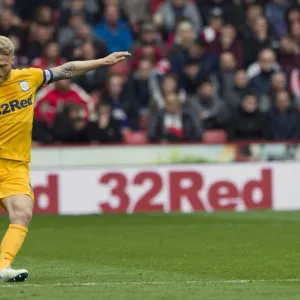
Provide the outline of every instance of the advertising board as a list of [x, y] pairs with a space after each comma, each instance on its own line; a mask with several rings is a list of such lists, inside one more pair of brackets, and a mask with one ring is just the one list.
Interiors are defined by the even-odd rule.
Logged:
[[119, 167], [73, 168], [32, 171], [32, 182], [36, 199], [36, 205], [35, 212], [57, 214], [89, 214], [112, 213], [161, 212], [182, 212], [186, 213], [200, 211], [240, 211], [262, 209], [287, 210], [300, 209], [300, 194], [299, 185], [300, 163], [274, 163], [209, 164], [157, 166]]

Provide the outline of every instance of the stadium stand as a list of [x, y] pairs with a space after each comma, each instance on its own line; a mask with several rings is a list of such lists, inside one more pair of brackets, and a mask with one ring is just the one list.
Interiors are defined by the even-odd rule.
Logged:
[[[64, 142], [76, 144], [98, 142], [102, 143], [121, 142], [130, 143], [187, 141], [222, 142], [228, 140], [296, 140], [300, 138], [299, 106], [300, 102], [300, 10], [299, 1], [287, 0], [192, 0], [85, 0], [1, 0], [0, 5], [0, 34], [11, 38], [16, 48], [15, 69], [30, 66], [45, 68], [57, 66], [68, 60], [101, 58], [112, 51], [129, 50], [132, 54], [132, 59], [114, 67], [91, 72], [64, 87], [51, 86], [42, 88], [37, 97], [33, 139], [38, 144]], [[101, 106], [109, 107], [110, 113], [98, 113]], [[109, 127], [114, 132], [121, 132], [107, 137]], [[59, 132], [67, 126], [69, 131]], [[248, 97], [256, 100], [243, 100]]]

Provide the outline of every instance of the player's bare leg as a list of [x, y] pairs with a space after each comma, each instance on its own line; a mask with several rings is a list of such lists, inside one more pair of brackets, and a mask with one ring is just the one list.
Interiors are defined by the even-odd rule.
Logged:
[[23, 281], [27, 279], [28, 275], [28, 271], [23, 269], [24, 270], [14, 270], [10, 267], [16, 256], [22, 246], [27, 234], [28, 229], [27, 229], [32, 217], [33, 203], [32, 199], [26, 195], [17, 195], [6, 198], [3, 202], [7, 211], [9, 215], [10, 220], [10, 224], [9, 228], [4, 237], [0, 246], [0, 280], [5, 282], [10, 281]]

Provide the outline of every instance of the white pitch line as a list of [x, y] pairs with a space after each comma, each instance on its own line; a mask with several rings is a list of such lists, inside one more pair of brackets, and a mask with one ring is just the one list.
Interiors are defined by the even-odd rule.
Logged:
[[155, 281], [133, 282], [101, 282], [79, 283], [64, 283], [42, 284], [18, 284], [18, 283], [6, 285], [1, 286], [1, 288], [8, 288], [43, 287], [50, 287], [54, 286], [63, 287], [70, 287], [99, 286], [122, 285], [158, 285], [181, 284], [189, 284], [194, 285], [213, 284], [221, 283], [228, 284], [243, 284], [252, 283], [275, 282], [300, 282], [300, 278], [293, 278], [289, 279], [263, 279], [261, 280], [257, 279], [251, 280], [253, 279], [235, 280], [217, 280], [183, 281]]

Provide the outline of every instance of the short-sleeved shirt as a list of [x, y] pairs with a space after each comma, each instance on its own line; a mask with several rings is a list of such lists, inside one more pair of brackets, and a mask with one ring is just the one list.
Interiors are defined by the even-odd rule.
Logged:
[[34, 68], [28, 68], [30, 69], [12, 70], [8, 79], [1, 84], [0, 85], [0, 158], [26, 162], [30, 162], [31, 158], [31, 152], [32, 130], [34, 110], [34, 101], [36, 92], [43, 84], [50, 83], [53, 79], [53, 72], [50, 70], [45, 70]]

